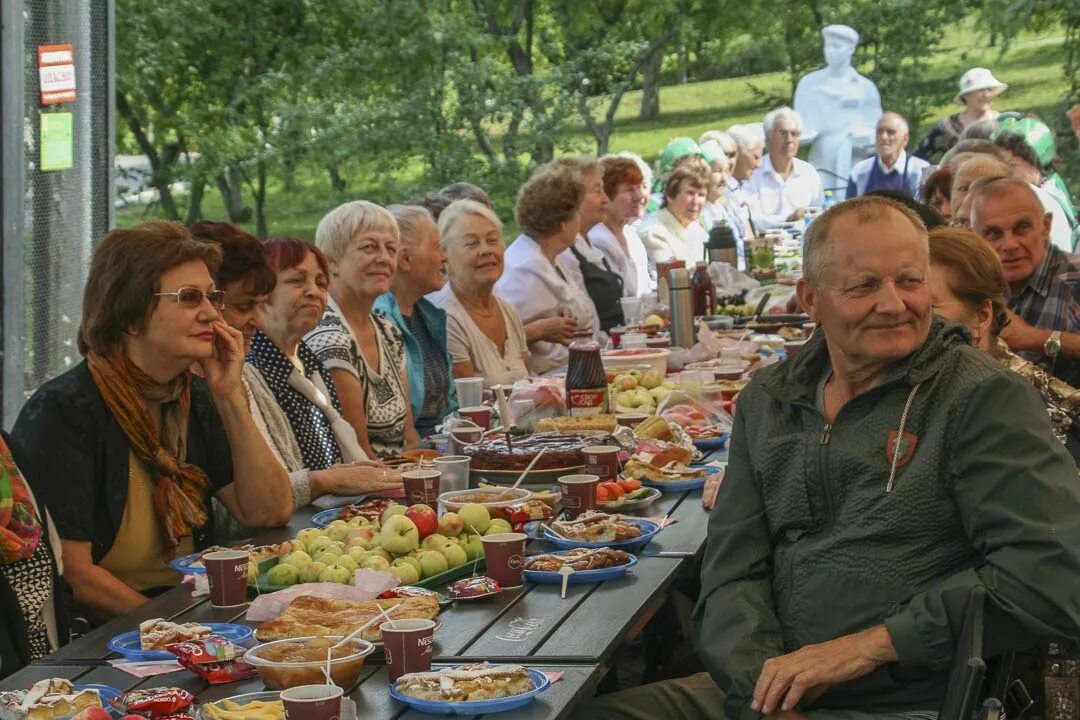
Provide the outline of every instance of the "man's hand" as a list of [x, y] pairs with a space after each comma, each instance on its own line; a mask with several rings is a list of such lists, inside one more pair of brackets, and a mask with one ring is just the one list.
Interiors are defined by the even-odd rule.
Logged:
[[897, 657], [889, 635], [884, 625], [880, 625], [824, 643], [805, 646], [793, 653], [766, 660], [756, 685], [751, 707], [765, 715], [778, 710], [787, 711], [793, 710], [801, 700], [815, 701], [829, 686], [859, 678], [871, 672], [884, 663], [895, 661]]
[[1045, 343], [1050, 334], [1049, 330], [1033, 327], [1012, 311], [1007, 309], [1009, 322], [1002, 331], [1001, 337], [1013, 352], [1022, 351], [1042, 351]]
[[806, 214], [806, 208], [798, 208], [793, 212], [789, 215], [786, 221], [791, 222], [802, 220]]

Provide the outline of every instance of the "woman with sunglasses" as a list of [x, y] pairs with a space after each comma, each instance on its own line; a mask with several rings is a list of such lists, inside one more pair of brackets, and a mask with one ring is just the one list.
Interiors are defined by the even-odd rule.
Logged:
[[[216, 538], [208, 501], [215, 495], [240, 523], [256, 528], [287, 523], [293, 508], [287, 473], [274, 459], [252, 419], [241, 382], [243, 362], [242, 336], [220, 318], [224, 294], [213, 286], [212, 274], [221, 260], [217, 247], [194, 240], [185, 228], [175, 223], [151, 222], [134, 228], [112, 230], [95, 249], [85, 290], [78, 345], [86, 360], [39, 388], [23, 408], [13, 429], [13, 450], [30, 485], [51, 514], [60, 538], [65, 578], [90, 618], [97, 621], [132, 611], [157, 590], [176, 585], [181, 576], [167, 566], [169, 561], [210, 543]], [[197, 362], [203, 377], [194, 377], [190, 369]]]
[[400, 238], [399, 228], [392, 214], [376, 204], [364, 201], [352, 201], [339, 206], [321, 219], [316, 230], [316, 243], [329, 262], [331, 279], [328, 307], [320, 323], [304, 340], [328, 369], [338, 392], [344, 417], [352, 424], [363, 447], [370, 457], [391, 457], [420, 443], [413, 422], [405, 370], [405, 350], [401, 333], [390, 320], [371, 312], [376, 299], [389, 290], [396, 269]]

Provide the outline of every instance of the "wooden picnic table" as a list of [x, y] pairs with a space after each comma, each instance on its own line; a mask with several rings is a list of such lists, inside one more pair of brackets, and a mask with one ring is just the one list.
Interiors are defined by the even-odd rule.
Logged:
[[[559, 718], [567, 716], [578, 702], [591, 696], [623, 645], [637, 636], [664, 602], [674, 581], [694, 563], [704, 547], [708, 517], [701, 504], [701, 491], [666, 492], [660, 500], [637, 514], [649, 517], [668, 516], [676, 520], [641, 550], [635, 571], [622, 578], [594, 584], [570, 585], [565, 599], [561, 599], [558, 586], [529, 584], [484, 600], [456, 603], [441, 613], [442, 626], [435, 635], [434, 664], [449, 665], [485, 660], [521, 664], [564, 675], [532, 704], [501, 718]], [[179, 622], [244, 622], [245, 608], [219, 609], [211, 606], [206, 596], [193, 597], [191, 585], [181, 585], [158, 596], [125, 617], [116, 618], [1, 682], [0, 689], [24, 688], [44, 677], [66, 677], [80, 683], [99, 683], [125, 690], [137, 687], [179, 686], [208, 701], [264, 689], [259, 679], [209, 687], [199, 678], [186, 670], [139, 679], [106, 663], [118, 657], [106, 647], [111, 637], [137, 628], [142, 620], [159, 617]], [[366, 718], [412, 717], [407, 707], [390, 699], [384, 661], [378, 652], [369, 657], [359, 684], [348, 692]], [[257, 543], [281, 542], [309, 525], [315, 510], [309, 507], [297, 512], [287, 527], [262, 532], [254, 539]], [[543, 552], [551, 548], [543, 541], [529, 541], [527, 553]], [[724, 459], [722, 450], [708, 459]]]

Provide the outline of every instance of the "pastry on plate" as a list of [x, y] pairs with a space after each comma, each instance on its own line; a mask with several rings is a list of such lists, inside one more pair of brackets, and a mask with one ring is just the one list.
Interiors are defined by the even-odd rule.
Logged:
[[551, 528], [555, 533], [569, 540], [577, 540], [585, 542], [614, 542], [634, 539], [641, 536], [641, 530], [639, 526], [616, 519], [609, 514], [597, 511], [589, 511], [572, 520], [557, 521], [552, 523]]
[[197, 623], [188, 623], [180, 624], [159, 618], [143, 621], [139, 627], [141, 649], [145, 651], [158, 650], [164, 650], [166, 645], [202, 639], [212, 634], [212, 629]]
[[660, 467], [636, 458], [631, 458], [624, 467], [624, 474], [628, 477], [643, 481], [660, 482], [674, 482], [704, 478], [709, 472], [703, 468], [695, 468], [673, 462]]
[[[400, 605], [392, 615], [392, 620], [415, 619], [434, 620], [438, 615], [438, 595], [424, 595], [360, 601], [306, 596], [296, 597], [285, 611], [275, 619], [262, 624], [255, 632], [256, 639], [264, 642], [291, 638], [315, 636], [346, 636], [368, 621], [378, 616], [380, 607], [386, 610], [395, 605]], [[378, 623], [374, 623], [360, 634], [362, 638], [370, 642], [381, 642], [382, 638]]]
[[67, 680], [58, 678], [52, 678], [38, 681], [30, 689], [0, 693], [0, 717], [4, 720], [52, 720], [56, 718], [67, 718], [87, 708], [102, 708], [103, 704], [97, 691], [92, 689], [78, 690]]
[[527, 559], [525, 565], [525, 570], [545, 572], [558, 572], [563, 566], [568, 566], [577, 571], [597, 570], [621, 566], [630, 562], [631, 555], [621, 550], [605, 547], [601, 548], [579, 548], [560, 554], [546, 554], [533, 556]]
[[397, 689], [400, 693], [424, 700], [458, 702], [501, 699], [529, 692], [535, 689], [527, 668], [517, 665], [492, 665], [485, 662], [428, 672], [412, 673], [401, 676], [397, 681]]

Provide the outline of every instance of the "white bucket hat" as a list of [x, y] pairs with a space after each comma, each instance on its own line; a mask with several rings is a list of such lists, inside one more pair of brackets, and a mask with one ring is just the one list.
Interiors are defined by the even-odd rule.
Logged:
[[954, 103], [963, 104], [963, 95], [976, 91], [989, 88], [994, 89], [994, 96], [999, 95], [1007, 89], [1008, 85], [997, 80], [988, 68], [975, 67], [964, 73], [960, 80], [958, 93], [954, 98]]

